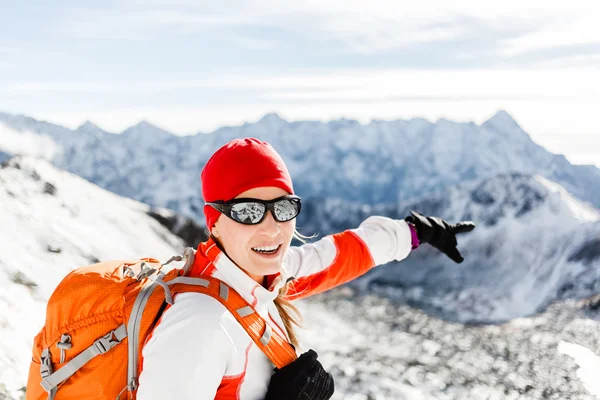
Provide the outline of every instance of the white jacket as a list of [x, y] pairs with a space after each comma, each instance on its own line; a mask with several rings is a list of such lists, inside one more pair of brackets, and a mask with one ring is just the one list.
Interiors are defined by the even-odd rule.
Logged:
[[[254, 343], [244, 329], [221, 303], [209, 296], [196, 293], [177, 294], [173, 305], [168, 308], [142, 350], [143, 368], [139, 379], [138, 400], [162, 400], [166, 399], [189, 400], [263, 400], [274, 368], [271, 362]], [[239, 268], [211, 241], [203, 243], [198, 247], [193, 273], [197, 275], [211, 275], [227, 283], [248, 301], [263, 318], [283, 337], [288, 337], [274, 301], [288, 277], [295, 277], [288, 292], [290, 299], [307, 297], [351, 280], [363, 274], [371, 267], [407, 257], [411, 250], [411, 234], [406, 221], [373, 216], [365, 220], [358, 228], [324, 238], [314, 243], [290, 248], [286, 256], [282, 273], [273, 278], [268, 290], [254, 281]]]

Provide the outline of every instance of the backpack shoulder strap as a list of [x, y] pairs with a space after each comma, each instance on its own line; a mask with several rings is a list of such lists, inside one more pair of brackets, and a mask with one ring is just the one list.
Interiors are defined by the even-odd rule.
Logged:
[[197, 278], [179, 276], [167, 282], [172, 296], [177, 293], [192, 292], [202, 293], [211, 296], [226, 307], [247, 332], [254, 342], [274, 364], [279, 369], [289, 364], [297, 358], [296, 352], [289, 342], [275, 331], [271, 327], [240, 294], [223, 282], [216, 278], [208, 276]]

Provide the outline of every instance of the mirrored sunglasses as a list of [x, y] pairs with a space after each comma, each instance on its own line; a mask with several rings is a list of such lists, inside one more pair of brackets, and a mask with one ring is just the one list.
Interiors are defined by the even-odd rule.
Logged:
[[292, 220], [300, 213], [301, 207], [301, 198], [294, 195], [287, 195], [269, 201], [250, 198], [241, 198], [228, 201], [223, 201], [207, 202], [206, 204], [214, 208], [236, 222], [248, 225], [260, 224], [264, 219], [268, 210], [270, 210], [274, 218], [278, 222], [286, 222]]

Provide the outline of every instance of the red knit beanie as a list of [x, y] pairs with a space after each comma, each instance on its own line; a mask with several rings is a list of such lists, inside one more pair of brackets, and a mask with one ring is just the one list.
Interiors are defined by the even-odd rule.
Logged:
[[[294, 194], [291, 177], [280, 155], [275, 151], [271, 145], [255, 138], [246, 138], [242, 139], [235, 139], [226, 144], [214, 153], [204, 167], [201, 174], [202, 193], [205, 203], [220, 200], [227, 201], [250, 189], [258, 187], [278, 187], [286, 191], [290, 194]], [[221, 213], [210, 206], [204, 205], [204, 211], [207, 227], [212, 228]]]

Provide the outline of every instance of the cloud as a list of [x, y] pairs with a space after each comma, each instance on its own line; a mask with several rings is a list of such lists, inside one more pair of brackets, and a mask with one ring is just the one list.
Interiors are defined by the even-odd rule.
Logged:
[[[408, 115], [443, 115], [443, 109], [449, 110], [448, 117], [469, 118], [469, 110], [473, 110], [473, 115], [491, 113], [508, 105], [525, 107], [525, 115], [534, 115], [538, 125], [542, 122], [545, 131], [556, 131], [560, 126], [572, 128], [579, 132], [587, 132], [596, 128], [590, 119], [595, 113], [592, 106], [598, 103], [600, 94], [600, 82], [596, 78], [598, 70], [591, 68], [576, 68], [567, 70], [539, 69], [517, 70], [389, 70], [367, 69], [356, 71], [322, 71], [292, 74], [250, 75], [225, 74], [209, 76], [202, 80], [41, 82], [0, 84], [0, 102], [18, 99], [22, 96], [29, 101], [40, 96], [54, 98], [55, 111], [69, 109], [75, 114], [86, 108], [101, 111], [100, 104], [119, 104], [110, 110], [122, 107], [124, 116], [144, 114], [128, 110], [153, 110], [146, 116], [167, 115], [181, 115], [180, 123], [174, 116], [169, 124], [185, 124], [190, 129], [195, 122], [200, 127], [215, 127], [220, 123], [232, 123], [255, 118], [270, 110], [290, 110], [290, 116], [301, 118], [336, 118], [340, 116], [360, 118], [391, 118], [403, 115], [401, 110], [412, 110]], [[143, 102], [139, 100], [149, 97], [160, 99], [165, 91], [177, 94], [165, 101]], [[189, 102], [181, 100], [186, 92], [195, 94]], [[211, 124], [205, 123], [218, 114], [224, 117]], [[589, 118], [578, 119], [573, 116], [589, 112]], [[198, 116], [196, 122], [187, 112]], [[206, 113], [197, 111], [201, 109], [211, 110]], [[227, 93], [222, 99], [216, 95]], [[561, 103], [565, 112], [559, 112]]]
[[216, 28], [220, 29], [247, 24], [253, 21], [251, 17], [242, 15], [212, 14], [193, 12], [189, 12], [184, 9], [175, 9], [171, 7], [167, 9], [139, 9], [121, 8], [109, 10], [103, 9], [84, 9], [68, 10], [64, 18], [57, 22], [57, 28], [67, 36], [72, 37], [92, 39], [122, 39], [139, 41], [153, 38], [162, 35], [173, 35], [194, 33]]
[[600, 70], [600, 52], [595, 54], [578, 54], [567, 56], [559, 56], [549, 59], [544, 59], [533, 64], [533, 68], [541, 68], [546, 69], [551, 68], [555, 69], [560, 68], [564, 69], [569, 68], [576, 68], [588, 66], [594, 66]]
[[[549, 2], [545, 0], [528, 0], [526, 9], [521, 1], [507, 0], [500, 2], [425, 0], [417, 2], [400, 2], [392, 0], [309, 0], [283, 3], [273, 0], [254, 0], [214, 2], [190, 0], [127, 0], [109, 9], [75, 8], [64, 10], [63, 17], [55, 21], [56, 27], [67, 37], [72, 38], [142, 41], [169, 37], [178, 41], [180, 36], [214, 32], [223, 40], [248, 50], [271, 50], [277, 44], [280, 34], [287, 34], [291, 40], [303, 40], [333, 55], [371, 55], [399, 53], [404, 50], [431, 44], [454, 46], [456, 50], [454, 60], [467, 64], [490, 60], [530, 64], [538, 61], [523, 60], [521, 56], [561, 46], [566, 47], [600, 42], [597, 32], [597, 17], [600, 13], [600, 1], [574, 0], [567, 2]], [[475, 38], [479, 38], [486, 46], [473, 44]], [[292, 49], [296, 42], [288, 42], [287, 47]], [[553, 59], [554, 55], [546, 55], [544, 59]]]
[[13, 54], [18, 52], [18, 50], [16, 47], [12, 46], [6, 46], [0, 45], [0, 53], [3, 54], [9, 54], [7, 53]]
[[596, 11], [590, 10], [595, 15], [583, 15], [569, 19], [548, 20], [540, 30], [526, 34], [520, 37], [507, 39], [503, 41], [503, 47], [499, 48], [499, 53], [506, 57], [510, 57], [527, 53], [551, 48], [571, 46], [586, 44], [600, 44], [599, 24], [598, 15], [600, 15], [600, 7], [597, 7]]
[[253, 93], [253, 99], [261, 98], [275, 101], [302, 100], [309, 102], [321, 99], [339, 100], [383, 98], [393, 96], [417, 99], [469, 99], [494, 98], [498, 99], [575, 98], [597, 98], [600, 94], [600, 82], [597, 78], [597, 69], [580, 67], [573, 69], [553, 69], [549, 68], [525, 69], [491, 69], [439, 70], [397, 69], [325, 70], [298, 73], [238, 74], [230, 72], [216, 73], [203, 79], [187, 80], [182, 79], [125, 81], [80, 81], [0, 82], [0, 92], [7, 94], [60, 93], [105, 94], [123, 95], [160, 93], [164, 91], [181, 91], [186, 90], [243, 91]]
[[268, 50], [273, 48], [277, 42], [274, 40], [270, 40], [250, 37], [238, 36], [233, 35], [231, 36], [227, 36], [226, 40], [237, 44], [241, 47], [251, 50]]

